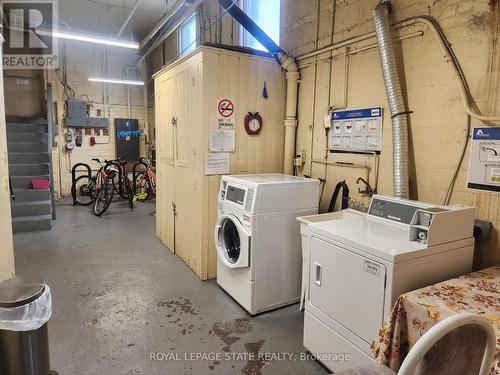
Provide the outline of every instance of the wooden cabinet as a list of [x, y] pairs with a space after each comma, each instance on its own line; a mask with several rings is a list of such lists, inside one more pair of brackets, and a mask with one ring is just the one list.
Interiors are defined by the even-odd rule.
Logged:
[[[236, 151], [231, 154], [231, 174], [283, 172], [285, 84], [284, 74], [275, 59], [216, 48], [203, 46], [192, 54], [164, 69], [155, 76], [156, 108], [156, 136], [158, 185], [157, 200], [157, 235], [166, 246], [186, 262], [202, 280], [216, 277], [216, 253], [213, 237], [213, 232], [217, 217], [220, 176], [205, 176], [205, 156], [209, 151], [210, 131], [218, 129], [218, 103], [223, 98], [234, 100], [235, 110]], [[244, 118], [248, 112], [259, 112], [263, 119], [263, 129], [259, 136], [247, 136], [244, 126]], [[262, 96], [266, 86], [268, 98]]]

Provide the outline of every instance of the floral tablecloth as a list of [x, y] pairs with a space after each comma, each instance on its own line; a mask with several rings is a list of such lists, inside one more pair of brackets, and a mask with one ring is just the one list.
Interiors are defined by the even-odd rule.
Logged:
[[439, 321], [458, 313], [465, 312], [479, 314], [491, 322], [496, 332], [497, 337], [496, 354], [491, 374], [500, 375], [500, 266], [486, 269], [401, 295], [395, 304], [391, 314], [380, 331], [379, 336], [372, 344], [372, 351], [378, 363], [389, 367], [397, 372], [410, 349], [420, 337]]

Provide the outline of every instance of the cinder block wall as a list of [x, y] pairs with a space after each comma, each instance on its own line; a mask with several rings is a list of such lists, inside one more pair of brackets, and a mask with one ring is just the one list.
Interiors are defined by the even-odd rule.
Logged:
[[[352, 109], [380, 105], [385, 108], [383, 148], [380, 166], [379, 193], [392, 195], [392, 144], [391, 125], [378, 52], [373, 44], [377, 41], [373, 38], [360, 43], [356, 43], [300, 62], [302, 78], [300, 87], [297, 150], [306, 152], [307, 163], [299, 173], [327, 179], [321, 208], [326, 209], [335, 185], [344, 178], [350, 187], [352, 198], [358, 205], [368, 205], [368, 200], [357, 193], [356, 178], [366, 176], [363, 169], [332, 166], [311, 162], [311, 159], [324, 160], [326, 153], [326, 140], [323, 121], [330, 105], [342, 106], [347, 98], [347, 107]], [[434, 38], [424, 25], [402, 29], [397, 33], [405, 39], [397, 43], [397, 53], [400, 59], [409, 109], [415, 112], [411, 117], [412, 168], [411, 172], [412, 198], [433, 203], [443, 203], [466, 136], [467, 117], [458, 91], [459, 83], [454, 77], [452, 67], [445, 59]], [[393, 21], [399, 21], [409, 17], [429, 14], [438, 20], [454, 48], [470, 85], [475, 102], [483, 114], [500, 114], [499, 84], [500, 80], [500, 0], [393, 0]], [[281, 44], [284, 49], [297, 56], [374, 30], [372, 13], [379, 0], [282, 0], [281, 21], [282, 25]], [[500, 194], [467, 190], [466, 185], [469, 157], [469, 149], [457, 180], [451, 202], [477, 206], [477, 218], [493, 222], [494, 228], [490, 243], [483, 247], [483, 265], [500, 264]], [[374, 157], [332, 154], [328, 156], [328, 161], [340, 161], [370, 165], [370, 182], [374, 181]], [[345, 52], [349, 54], [347, 82], [345, 82]], [[484, 125], [481, 121], [473, 120], [472, 126]], [[420, 29], [425, 33], [418, 37]]]
[[[59, 126], [59, 133], [53, 153], [54, 181], [56, 193], [60, 196], [70, 196], [72, 166], [80, 162], [88, 163], [94, 171], [99, 167], [91, 158], [110, 159], [115, 159], [115, 129], [114, 122], [115, 118], [128, 118], [128, 95], [127, 86], [123, 85], [101, 83], [88, 81], [89, 76], [125, 79], [125, 68], [136, 66], [137, 62], [136, 51], [117, 48], [96, 46], [75, 42], [66, 42], [65, 56], [67, 61], [67, 80], [69, 85], [75, 92], [75, 98], [92, 101], [91, 116], [96, 116], [99, 109], [108, 118], [110, 123], [109, 136], [96, 137], [99, 144], [90, 146], [90, 135], [83, 135], [82, 147], [75, 147], [71, 153], [65, 149], [65, 134], [68, 129], [64, 125], [66, 93], [60, 79], [62, 72], [46, 71], [46, 80], [52, 83], [54, 88], [55, 115]], [[131, 112], [130, 117], [139, 120], [139, 127], [148, 133], [147, 124], [154, 127], [154, 108], [145, 108], [143, 87], [138, 86], [130, 86], [130, 92]], [[140, 145], [141, 155], [146, 156], [145, 137], [140, 137]], [[61, 61], [63, 52], [61, 49], [60, 56]]]

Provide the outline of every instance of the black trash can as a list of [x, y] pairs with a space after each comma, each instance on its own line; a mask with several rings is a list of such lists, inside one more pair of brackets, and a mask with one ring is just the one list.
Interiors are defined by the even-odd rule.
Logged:
[[51, 375], [50, 367], [48, 333], [47, 322], [50, 318], [52, 312], [50, 288], [42, 283], [25, 282], [17, 277], [0, 284], [0, 375]]

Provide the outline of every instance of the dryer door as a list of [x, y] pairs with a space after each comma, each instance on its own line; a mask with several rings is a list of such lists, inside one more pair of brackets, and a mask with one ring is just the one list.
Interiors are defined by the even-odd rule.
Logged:
[[236, 216], [232, 215], [221, 215], [215, 228], [215, 242], [219, 259], [229, 268], [243, 268], [249, 266], [249, 258], [250, 236]]

